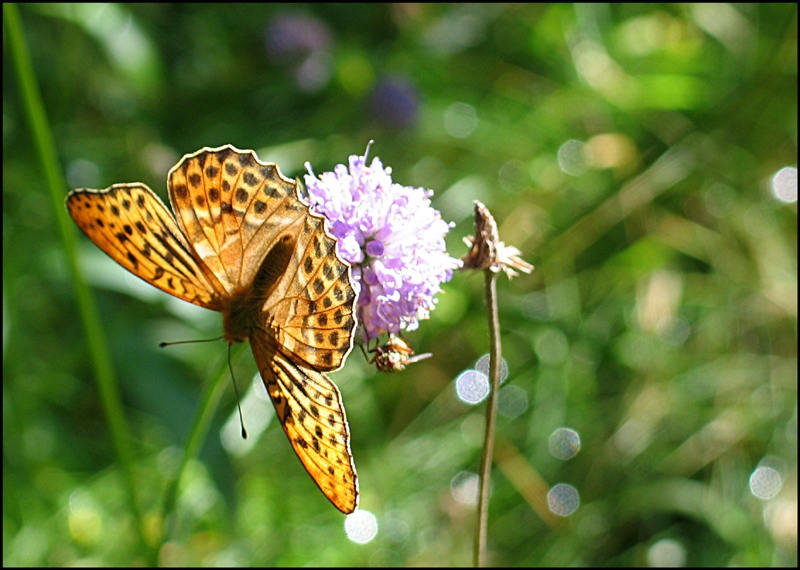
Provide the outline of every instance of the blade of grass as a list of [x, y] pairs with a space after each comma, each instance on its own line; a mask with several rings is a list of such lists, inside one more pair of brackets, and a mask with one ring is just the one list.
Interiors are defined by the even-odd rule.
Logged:
[[66, 185], [61, 170], [51, 132], [28, 51], [17, 6], [13, 4], [4, 3], [3, 8], [6, 33], [22, 101], [30, 126], [52, 201], [78, 303], [78, 307], [87, 336], [90, 353], [102, 403], [120, 465], [130, 509], [137, 523], [139, 540], [146, 547], [142, 518], [137, 499], [133, 473], [133, 451], [117, 384], [100, 321], [93, 298], [78, 266], [74, 225], [68, 219], [64, 203]]

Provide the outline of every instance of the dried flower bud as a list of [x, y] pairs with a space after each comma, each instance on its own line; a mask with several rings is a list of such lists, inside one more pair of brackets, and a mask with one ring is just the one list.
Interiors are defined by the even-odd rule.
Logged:
[[495, 272], [504, 271], [509, 279], [519, 274], [514, 269], [527, 273], [533, 271], [533, 266], [524, 261], [520, 256], [521, 252], [515, 247], [506, 245], [500, 240], [495, 220], [484, 204], [475, 200], [475, 236], [465, 237], [464, 242], [472, 249], [462, 258], [463, 269], [488, 270]]

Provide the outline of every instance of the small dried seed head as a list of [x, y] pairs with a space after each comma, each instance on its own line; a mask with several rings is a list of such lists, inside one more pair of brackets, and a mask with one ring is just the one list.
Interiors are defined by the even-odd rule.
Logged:
[[509, 279], [519, 274], [514, 269], [527, 273], [533, 271], [533, 266], [524, 261], [520, 256], [521, 252], [515, 247], [506, 245], [500, 240], [495, 220], [484, 204], [475, 200], [475, 235], [464, 238], [464, 242], [470, 247], [470, 251], [462, 258], [463, 265], [462, 269], [487, 270], [494, 272], [504, 271]]

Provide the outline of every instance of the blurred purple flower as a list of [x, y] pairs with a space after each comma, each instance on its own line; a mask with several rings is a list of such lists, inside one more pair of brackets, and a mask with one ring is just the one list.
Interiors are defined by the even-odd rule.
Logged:
[[305, 180], [312, 207], [330, 220], [332, 234], [339, 239], [339, 253], [351, 264], [358, 294], [358, 318], [364, 329], [367, 342], [384, 334], [417, 329], [420, 319], [427, 319], [436, 302], [435, 295], [441, 290], [440, 285], [451, 278], [453, 269], [460, 267], [460, 262], [447, 255], [444, 238], [451, 227], [431, 205], [432, 191], [393, 184], [390, 168], [385, 168], [377, 157], [367, 166], [368, 147], [364, 156], [352, 155], [349, 160], [349, 168], [342, 164], [316, 178], [309, 163]]
[[380, 80], [373, 91], [370, 100], [370, 112], [379, 122], [391, 128], [404, 128], [412, 126], [416, 121], [418, 114], [420, 98], [417, 88], [407, 79], [400, 77], [387, 77]]
[[270, 22], [265, 33], [266, 46], [269, 56], [275, 60], [285, 60], [295, 58], [303, 59], [314, 52], [329, 49], [331, 42], [331, 33], [327, 25], [320, 20], [300, 14], [283, 13], [277, 16]]
[[265, 43], [268, 55], [273, 61], [287, 65], [292, 71], [299, 86], [306, 91], [317, 91], [327, 83], [332, 74], [332, 58], [331, 54], [332, 34], [329, 27], [322, 21], [314, 17], [293, 13], [285, 13], [275, 17], [265, 29]]

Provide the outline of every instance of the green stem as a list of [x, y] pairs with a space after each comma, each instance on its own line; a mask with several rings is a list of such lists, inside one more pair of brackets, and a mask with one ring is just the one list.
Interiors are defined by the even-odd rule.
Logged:
[[490, 367], [489, 371], [490, 389], [486, 412], [485, 441], [481, 459], [478, 516], [475, 541], [474, 564], [478, 567], [486, 567], [486, 550], [488, 519], [488, 513], [490, 482], [497, 411], [497, 395], [499, 390], [500, 376], [501, 348], [496, 289], [497, 273], [486, 269], [485, 286], [485, 300], [487, 308], [490, 340]]
[[[210, 428], [211, 422], [215, 414], [226, 385], [222, 380], [227, 376], [228, 362], [222, 362], [219, 368], [207, 384], [201, 396], [198, 408], [183, 454], [182, 460], [177, 472], [167, 489], [165, 496], [163, 509], [164, 519], [167, 523], [167, 529], [161, 538], [162, 542], [174, 538], [177, 530], [177, 522], [175, 516], [175, 508], [180, 480], [190, 460], [197, 456]], [[244, 344], [237, 344], [231, 350], [229, 358], [233, 359], [243, 350]]]

